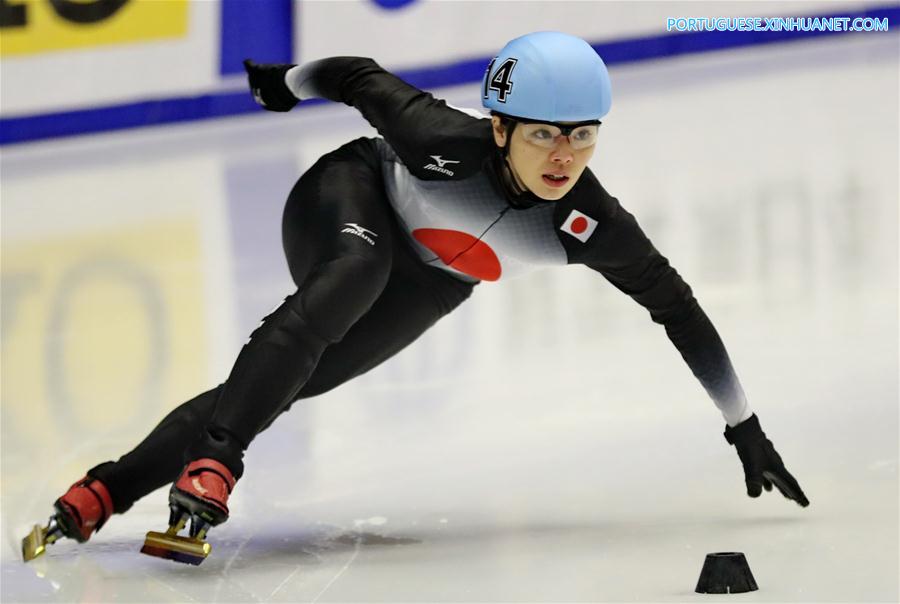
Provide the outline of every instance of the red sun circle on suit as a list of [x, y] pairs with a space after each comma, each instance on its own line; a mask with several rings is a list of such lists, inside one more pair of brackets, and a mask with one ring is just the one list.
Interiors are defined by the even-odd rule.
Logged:
[[572, 222], [570, 226], [571, 231], [576, 234], [583, 233], [587, 229], [588, 225], [588, 221], [583, 217], [576, 217]]
[[467, 233], [453, 230], [423, 228], [412, 231], [413, 237], [421, 244], [436, 254], [444, 264], [475, 278], [486, 281], [495, 281], [499, 279], [502, 272], [501, 264], [494, 250], [486, 243]]

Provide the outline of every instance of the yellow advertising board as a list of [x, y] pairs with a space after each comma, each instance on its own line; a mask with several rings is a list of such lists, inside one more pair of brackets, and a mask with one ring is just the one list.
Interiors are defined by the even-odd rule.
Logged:
[[0, 56], [26, 55], [54, 51], [181, 37], [186, 36], [188, 24], [188, 0], [0, 0]]
[[3, 304], [2, 357], [2, 388], [4, 431], [4, 450], [16, 443], [65, 442], [105, 433], [147, 432], [170, 408], [206, 388], [207, 359], [200, 235], [194, 222], [163, 222], [88, 234], [58, 236], [31, 243], [4, 243], [2, 262]]

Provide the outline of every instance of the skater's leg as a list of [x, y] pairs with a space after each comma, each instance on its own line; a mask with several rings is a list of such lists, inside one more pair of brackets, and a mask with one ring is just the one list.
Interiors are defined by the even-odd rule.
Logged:
[[[314, 371], [326, 347], [339, 342], [381, 295], [391, 270], [394, 225], [371, 141], [356, 141], [320, 159], [300, 180], [289, 196], [284, 215], [284, 244], [290, 270], [298, 289], [264, 320], [242, 349], [216, 403], [215, 412], [199, 438], [185, 451], [185, 466], [170, 490], [170, 518], [167, 533], [148, 533], [142, 553], [199, 564], [210, 550], [202, 541], [209, 527], [228, 520], [228, 498], [243, 470], [242, 453], [262, 428], [294, 399]], [[189, 540], [176, 535], [190, 518]]]
[[[395, 241], [395, 250], [392, 271], [386, 288], [370, 310], [355, 324], [341, 341], [327, 348], [312, 376], [297, 395], [296, 400], [310, 398], [328, 391], [370, 370], [402, 350], [470, 296], [473, 286], [450, 276], [441, 270], [426, 266], [417, 258], [404, 240], [398, 237]], [[278, 417], [273, 415], [268, 424]], [[281, 411], [290, 409], [290, 404]]]
[[204, 427], [210, 420], [222, 387], [218, 386], [180, 405], [169, 413], [139, 445], [115, 462], [105, 462], [87, 471], [88, 476], [98, 479], [107, 487], [112, 498], [115, 513], [125, 513], [136, 500], [173, 481], [184, 466], [184, 450], [201, 435]]
[[[326, 349], [314, 374], [298, 394], [297, 399], [306, 399], [326, 392], [376, 367], [408, 346], [444, 316], [456, 308], [471, 295], [473, 286], [450, 276], [441, 270], [426, 266], [417, 258], [412, 257], [413, 251], [408, 248], [395, 252], [394, 270], [384, 291], [368, 313], [353, 326], [343, 340]], [[409, 246], [406, 242], [398, 239], [396, 246]]]
[[282, 408], [293, 400], [312, 374], [327, 347], [341, 341], [347, 332], [372, 306], [382, 293], [391, 270], [393, 250], [392, 218], [384, 194], [380, 174], [364, 154], [368, 147], [365, 143], [356, 142], [324, 157], [303, 176], [290, 194], [285, 210], [284, 243], [290, 269], [298, 289], [264, 320], [241, 351], [216, 405], [215, 411], [201, 438], [188, 449], [185, 461], [207, 458], [223, 463], [236, 479], [243, 472], [242, 455], [252, 439]]

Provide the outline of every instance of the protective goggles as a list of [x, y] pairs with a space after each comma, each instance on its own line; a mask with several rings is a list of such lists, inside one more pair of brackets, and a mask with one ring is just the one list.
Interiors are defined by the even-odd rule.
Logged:
[[519, 123], [519, 127], [526, 141], [539, 147], [551, 149], [556, 147], [560, 141], [560, 137], [566, 137], [573, 149], [580, 150], [593, 146], [597, 143], [600, 121], [584, 122], [566, 125], [562, 124], [541, 122], [535, 120], [503, 115], [508, 119]]

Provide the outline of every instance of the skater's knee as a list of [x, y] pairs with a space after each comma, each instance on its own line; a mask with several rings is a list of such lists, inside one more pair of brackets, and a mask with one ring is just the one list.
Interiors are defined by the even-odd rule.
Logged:
[[339, 341], [356, 321], [369, 309], [384, 289], [390, 272], [390, 258], [347, 255], [318, 265], [300, 289], [299, 298], [302, 313], [309, 320], [311, 327], [324, 338], [332, 342]]
[[219, 395], [223, 386], [220, 385], [215, 388], [204, 393], [179, 406], [174, 412], [175, 417], [182, 425], [186, 425], [198, 429], [208, 423], [213, 415]]
[[346, 254], [317, 264], [295, 293], [287, 297], [277, 309], [265, 318], [251, 336], [249, 345], [292, 349], [295, 354], [295, 361], [315, 363], [327, 345], [340, 341], [351, 327], [369, 310], [386, 285], [390, 271], [391, 257]]

